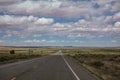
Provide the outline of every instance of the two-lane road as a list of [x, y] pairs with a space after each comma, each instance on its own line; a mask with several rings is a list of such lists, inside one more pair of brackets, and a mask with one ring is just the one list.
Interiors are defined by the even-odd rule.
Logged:
[[[87, 71], [84, 71], [84, 69], [80, 68], [81, 67], [79, 66], [76, 67], [74, 64], [76, 64], [70, 61], [70, 60], [68, 61], [62, 56], [64, 55], [59, 55], [59, 53], [56, 54], [58, 55], [52, 55], [44, 57], [34, 59], [30, 60], [22, 61], [18, 62], [5, 65], [0, 66], [0, 80], [100, 80], [98, 79], [92, 75]], [[79, 67], [79, 69], [77, 69], [78, 67]], [[70, 65], [69, 63], [70, 62]]]

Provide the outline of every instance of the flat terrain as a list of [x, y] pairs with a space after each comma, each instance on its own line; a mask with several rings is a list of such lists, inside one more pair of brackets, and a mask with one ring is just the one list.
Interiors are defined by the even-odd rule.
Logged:
[[[70, 48], [66, 47], [62, 47], [56, 48], [58, 47], [52, 47], [28, 48], [20, 47], [22, 48], [12, 47], [0, 47], [0, 66], [1, 64], [0, 71], [0, 80], [2, 79], [3, 80], [37, 80], [70, 80], [100, 80], [96, 77], [97, 76], [102, 79], [105, 80], [119, 80], [120, 78], [120, 48], [78, 48], [72, 47]], [[15, 54], [11, 54], [10, 51], [13, 50], [14, 50]], [[29, 54], [29, 50], [33, 51]], [[69, 78], [69, 77], [66, 78], [65, 76], [70, 76], [70, 79]], [[53, 53], [57, 53], [55, 54], [53, 56]], [[63, 55], [61, 55], [61, 51], [62, 53]], [[62, 50], [59, 52], [57, 51]], [[93, 74], [97, 75], [95, 76]], [[37, 59], [32, 59], [35, 58]]]
[[30, 60], [22, 61], [14, 63], [4, 65], [0, 66], [0, 80], [100, 80], [84, 68], [81, 66], [80, 66], [70, 59], [65, 57], [58, 52], [59, 53], [57, 53], [53, 55], [45, 56], [43, 57]]
[[64, 49], [62, 50], [64, 54], [65, 54], [74, 59], [81, 65], [85, 67], [90, 71], [98, 76], [104, 80], [120, 80], [120, 48], [74, 48], [72, 49]]
[[[5, 64], [19, 61], [27, 59], [29, 59], [33, 58], [40, 57], [52, 54], [58, 51], [58, 49], [56, 48], [30, 48], [24, 47], [26, 48], [22, 47], [0, 47], [0, 65], [3, 64]], [[10, 52], [13, 51], [15, 52], [11, 54]]]

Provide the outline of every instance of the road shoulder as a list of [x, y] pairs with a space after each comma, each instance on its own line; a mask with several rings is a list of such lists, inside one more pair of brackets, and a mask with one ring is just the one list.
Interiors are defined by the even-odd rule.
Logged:
[[68, 62], [69, 64], [76, 73], [81, 80], [102, 80], [100, 79], [96, 76], [96, 75], [91, 73], [89, 70], [84, 67], [79, 63], [78, 62], [78, 61], [70, 57], [66, 56], [65, 57], [65, 58]]

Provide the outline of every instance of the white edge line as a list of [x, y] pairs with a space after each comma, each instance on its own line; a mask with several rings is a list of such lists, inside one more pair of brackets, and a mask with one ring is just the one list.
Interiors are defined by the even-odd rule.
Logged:
[[72, 72], [76, 78], [77, 80], [81, 80], [80, 79], [77, 75], [73, 70], [69, 64], [66, 60], [63, 55], [61, 55], [67, 65]]

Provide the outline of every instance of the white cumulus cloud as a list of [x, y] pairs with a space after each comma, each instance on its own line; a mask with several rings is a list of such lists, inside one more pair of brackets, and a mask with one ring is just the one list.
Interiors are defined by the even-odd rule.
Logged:
[[115, 27], [120, 27], [120, 22], [116, 22], [115, 25]]
[[42, 18], [38, 19], [35, 23], [36, 24], [44, 24], [42, 25], [47, 24], [51, 24], [55, 21], [51, 18]]

